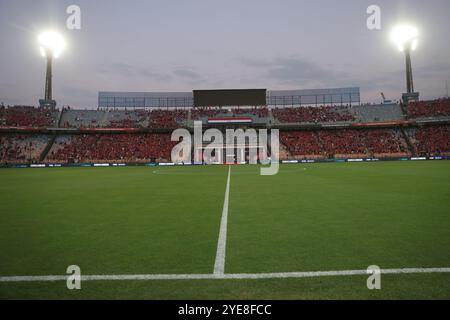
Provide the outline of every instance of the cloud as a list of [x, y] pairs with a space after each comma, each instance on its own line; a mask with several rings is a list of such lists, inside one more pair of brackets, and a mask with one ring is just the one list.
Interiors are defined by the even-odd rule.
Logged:
[[432, 78], [437, 77], [443, 77], [445, 78], [449, 76], [450, 72], [450, 64], [446, 63], [436, 63], [432, 65], [423, 66], [416, 68], [413, 67], [413, 73], [416, 73], [422, 77], [428, 77]]
[[138, 67], [130, 64], [118, 62], [109, 63], [101, 64], [97, 67], [97, 71], [102, 74], [109, 75], [119, 75], [125, 77], [141, 77], [150, 78], [159, 81], [167, 81], [171, 79], [171, 76], [167, 73], [163, 73], [155, 71], [153, 69], [146, 67]]
[[180, 77], [187, 78], [193, 80], [199, 80], [203, 78], [201, 75], [189, 69], [177, 69], [173, 71], [174, 74]]
[[284, 85], [288, 84], [291, 85], [316, 87], [331, 86], [335, 86], [339, 79], [346, 75], [342, 72], [333, 71], [312, 61], [296, 57], [279, 57], [274, 59], [269, 60], [246, 58], [241, 59], [241, 63], [247, 67], [256, 68], [263, 70], [263, 77], [277, 81], [279, 84]]
[[290, 58], [280, 58], [275, 61], [275, 66], [269, 70], [269, 75], [283, 82], [290, 83], [294, 82], [297, 83], [304, 83], [310, 81], [326, 81], [333, 77], [334, 79], [334, 74], [330, 71], [323, 68], [315, 63], [306, 60]]
[[[323, 88], [356, 86], [361, 88], [361, 93], [365, 99], [378, 101], [380, 92], [388, 93], [395, 98], [396, 93], [399, 97], [404, 89], [404, 70], [400, 68], [395, 70], [380, 73], [376, 67], [370, 66], [347, 66], [343, 69], [336, 66], [328, 67], [325, 65], [318, 64], [313, 61], [293, 56], [286, 57], [276, 57], [271, 59], [249, 58], [244, 58], [240, 59], [241, 65], [257, 71], [260, 80], [273, 83], [281, 88]], [[413, 69], [416, 86], [418, 90], [430, 91], [430, 95], [437, 95], [436, 90], [431, 90], [432, 86], [448, 78], [450, 71], [450, 64], [444, 62], [418, 67]]]
[[183, 82], [194, 83], [204, 82], [205, 78], [200, 74], [187, 67], [182, 67], [172, 68], [168, 67], [162, 72], [156, 70], [148, 67], [139, 67], [130, 64], [119, 62], [114, 62], [112, 63], [104, 63], [97, 67], [97, 71], [101, 74], [109, 76], [113, 75], [130, 78], [138, 78], [136, 77], [151, 79], [160, 82], [164, 82], [173, 81], [177, 78], [182, 80]]
[[244, 57], [240, 59], [240, 62], [244, 65], [251, 67], [267, 67], [271, 62], [267, 60], [254, 58], [253, 58]]
[[280, 88], [305, 89], [348, 87], [360, 87], [363, 100], [367, 99], [371, 101], [379, 101], [379, 92], [387, 92], [393, 88], [399, 91], [402, 83], [398, 81], [402, 78], [403, 74], [400, 70], [379, 74], [374, 73], [370, 68], [366, 68], [347, 66], [343, 69], [336, 66], [329, 66], [316, 63], [314, 61], [297, 57], [287, 56], [289, 57], [278, 57], [267, 60], [261, 59], [244, 58], [240, 60], [241, 64], [246, 67], [260, 71], [260, 76], [264, 81], [273, 82]]

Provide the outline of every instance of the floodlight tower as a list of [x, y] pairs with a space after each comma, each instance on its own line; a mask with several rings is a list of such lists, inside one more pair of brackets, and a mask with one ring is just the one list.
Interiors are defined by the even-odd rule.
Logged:
[[56, 103], [52, 96], [52, 68], [53, 60], [59, 57], [62, 51], [65, 47], [65, 41], [63, 37], [58, 33], [54, 31], [48, 31], [41, 34], [38, 38], [40, 49], [41, 55], [46, 58], [47, 62], [46, 71], [45, 88], [45, 92], [44, 99], [39, 100], [41, 107], [55, 107]]
[[406, 103], [410, 101], [417, 101], [419, 97], [419, 93], [414, 91], [414, 86], [412, 69], [411, 56], [411, 52], [416, 50], [418, 43], [418, 31], [415, 27], [408, 25], [399, 25], [393, 29], [391, 35], [391, 39], [398, 47], [400, 51], [405, 53], [406, 71], [406, 84], [407, 92], [403, 94], [403, 101]]

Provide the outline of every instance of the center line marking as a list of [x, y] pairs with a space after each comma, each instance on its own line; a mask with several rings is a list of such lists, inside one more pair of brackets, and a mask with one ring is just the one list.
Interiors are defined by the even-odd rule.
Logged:
[[225, 195], [222, 214], [218, 243], [215, 263], [214, 270], [214, 275], [223, 275], [224, 273], [225, 260], [226, 250], [227, 223], [228, 217], [229, 195], [230, 183], [231, 170], [231, 166], [229, 166]]

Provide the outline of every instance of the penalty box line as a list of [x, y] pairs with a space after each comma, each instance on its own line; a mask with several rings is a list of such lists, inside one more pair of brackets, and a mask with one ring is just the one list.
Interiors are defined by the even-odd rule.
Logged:
[[[227, 274], [146, 274], [124, 275], [80, 275], [80, 281], [134, 281], [173, 280], [241, 280], [274, 279], [297, 278], [311, 278], [326, 277], [349, 276], [359, 276], [371, 274], [366, 270], [343, 270], [339, 271], [296, 272], [274, 273], [257, 273]], [[70, 275], [49, 275], [45, 276], [4, 276], [0, 277], [0, 283], [11, 282], [44, 282], [67, 281]], [[443, 273], [450, 273], [450, 268], [401, 268], [399, 269], [381, 269], [380, 272], [385, 275], [392, 274], [420, 274]]]

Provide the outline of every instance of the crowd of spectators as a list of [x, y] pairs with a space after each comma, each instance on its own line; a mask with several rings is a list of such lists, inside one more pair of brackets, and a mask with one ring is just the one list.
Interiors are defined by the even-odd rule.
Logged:
[[450, 98], [441, 99], [430, 101], [422, 101], [411, 103], [407, 106], [407, 113], [409, 118], [420, 118], [439, 117], [450, 116]]
[[281, 132], [280, 139], [292, 156], [308, 156], [313, 155], [327, 157], [332, 157], [338, 155], [353, 156], [371, 156], [408, 155], [408, 147], [406, 142], [399, 131], [395, 129], [371, 129], [367, 130], [353, 129], [342, 129], [340, 130], [299, 131], [293, 132]]
[[[406, 156], [410, 154], [407, 142], [400, 129], [347, 129], [300, 131], [281, 131], [280, 136], [280, 143], [288, 152], [287, 156], [298, 158], [312, 157], [316, 158], [341, 157], [374, 157]], [[99, 161], [118, 162], [140, 162], [170, 160], [172, 148], [177, 143], [170, 140], [170, 134], [160, 133], [145, 133], [127, 134], [89, 134], [59, 135], [55, 140], [45, 160], [49, 162], [95, 162]], [[0, 163], [17, 163], [38, 161], [45, 148], [51, 140], [51, 135], [18, 134], [6, 133], [0, 135]], [[438, 125], [417, 128], [405, 129], [417, 154], [427, 156], [450, 155], [450, 125]]]
[[[189, 111], [187, 109], [167, 110], [158, 109], [152, 110], [86, 110], [72, 109], [69, 107], [64, 107], [60, 127], [65, 128], [141, 128], [145, 127], [156, 128], [175, 128], [186, 123]], [[48, 109], [29, 107], [2, 107], [0, 109], [0, 126], [18, 126], [49, 127], [57, 125], [58, 115], [58, 111], [53, 111]], [[221, 114], [232, 117], [247, 115], [262, 118], [268, 117], [268, 108], [236, 108], [231, 110], [219, 108], [195, 108], [191, 110], [191, 119], [198, 120], [204, 117], [211, 118]]]
[[367, 150], [366, 139], [366, 133], [362, 130], [345, 129], [341, 130], [319, 131], [319, 138], [323, 146], [325, 153], [329, 155], [343, 154], [350, 155], [358, 155], [365, 154]]
[[275, 119], [282, 123], [318, 123], [341, 122], [352, 122], [356, 120], [354, 116], [349, 112], [348, 107], [332, 106], [322, 106], [318, 107], [298, 107], [276, 108], [272, 111]]
[[136, 128], [147, 127], [149, 115], [150, 112], [145, 110], [115, 110], [111, 109], [107, 110], [72, 110], [69, 108], [64, 108], [61, 123], [61, 127], [66, 128]]
[[372, 129], [367, 131], [366, 132], [366, 141], [369, 152], [376, 155], [389, 154], [406, 154], [409, 152], [407, 143], [401, 133], [398, 129]]
[[[319, 157], [352, 156], [356, 157], [369, 156], [410, 155], [407, 140], [411, 140], [412, 148], [418, 155], [450, 155], [450, 125], [405, 129], [410, 139], [405, 139], [400, 129], [346, 129], [303, 131], [281, 131], [280, 136], [281, 143], [291, 156], [299, 157], [315, 156]], [[170, 160], [170, 153], [175, 142], [170, 141], [170, 134], [139, 133], [141, 134], [110, 134], [66, 135], [58, 136], [45, 160], [58, 162], [111, 161], [127, 162], [146, 161], [159, 159]], [[189, 111], [185, 109], [173, 110], [71, 110], [67, 108], [66, 122], [61, 122], [63, 127], [160, 128], [178, 128], [187, 122]], [[1, 134], [0, 139], [0, 162], [30, 162], [37, 161], [50, 140], [49, 135], [15, 134]], [[282, 123], [352, 122], [356, 120], [350, 108], [343, 106], [323, 106], [319, 107], [273, 108], [273, 118]], [[57, 126], [59, 112], [51, 109], [22, 106], [6, 107], [2, 105], [0, 109], [0, 127], [48, 127]], [[269, 110], [263, 106], [254, 108], [195, 108], [190, 111], [193, 120], [209, 117], [226, 116], [230, 117], [251, 116], [259, 118], [268, 118]], [[407, 110], [409, 118], [418, 118], [450, 116], [450, 99], [442, 99], [433, 101], [412, 103], [408, 106]]]
[[[132, 128], [149, 127], [164, 128], [177, 127], [186, 122], [188, 115], [188, 109], [174, 110], [81, 110], [64, 107], [61, 126], [66, 128], [83, 127], [95, 128], [100, 127], [110, 127], [114, 128], [125, 127]], [[376, 111], [387, 113], [384, 109], [380, 111], [375, 108], [365, 108], [360, 107], [353, 109], [348, 106], [320, 106], [314, 107], [306, 106], [304, 107], [296, 107], [274, 108], [272, 112], [275, 120], [281, 123], [317, 123], [350, 122], [358, 121], [357, 109], [370, 115], [375, 119]], [[31, 127], [51, 127], [57, 125], [59, 111], [46, 108], [38, 108], [27, 106], [6, 106], [0, 105], [0, 126], [7, 126], [18, 127], [22, 126]], [[231, 108], [207, 107], [191, 109], [191, 119], [196, 120], [215, 117], [220, 115], [233, 117], [244, 116], [252, 116], [263, 119], [269, 116], [268, 107], [239, 108]], [[430, 101], [422, 101], [411, 103], [406, 107], [408, 117], [412, 119], [419, 118], [442, 117], [450, 117], [450, 98], [446, 98]], [[398, 117], [394, 114], [393, 118]]]
[[316, 133], [312, 131], [293, 131], [289, 132], [280, 132], [280, 142], [285, 146], [292, 156], [320, 155], [324, 153], [319, 143]]
[[320, 131], [319, 136], [327, 155], [334, 155], [338, 154], [343, 155], [357, 155], [384, 156], [393, 154], [397, 155], [399, 154], [406, 155], [408, 152], [408, 147], [406, 142], [399, 131], [395, 129], [372, 129], [368, 130], [352, 129], [344, 129], [346, 130]]
[[125, 111], [121, 118], [117, 120], [113, 119], [110, 120], [108, 125], [107, 126], [107, 127], [114, 128], [138, 128], [143, 127], [146, 121], [148, 120], [149, 116], [149, 112], [145, 110], [137, 110], [135, 111]]
[[37, 108], [29, 106], [16, 106], [10, 107], [0, 106], [0, 126], [23, 127], [49, 127], [54, 126], [57, 119], [58, 112], [50, 109], [44, 108]]
[[15, 162], [13, 163], [37, 162], [42, 152], [50, 139], [49, 136], [43, 135], [21, 134], [2, 134], [0, 137], [0, 163], [4, 163]]
[[443, 125], [441, 126], [431, 126], [418, 128], [410, 131], [410, 137], [418, 155], [431, 156], [450, 155], [450, 125]]
[[159, 159], [170, 160], [171, 151], [176, 142], [172, 142], [170, 138], [170, 134], [105, 134], [97, 135], [81, 135], [65, 136], [56, 140], [46, 159], [51, 162], [89, 162], [100, 161], [123, 162], [135, 162], [157, 160]]
[[154, 128], [176, 128], [185, 123], [188, 115], [188, 111], [184, 110], [152, 110], [150, 113], [149, 127]]

